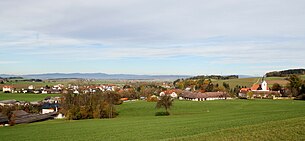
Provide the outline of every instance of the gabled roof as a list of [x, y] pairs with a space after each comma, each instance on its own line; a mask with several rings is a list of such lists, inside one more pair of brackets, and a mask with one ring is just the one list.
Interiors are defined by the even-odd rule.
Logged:
[[241, 88], [240, 91], [240, 93], [246, 93], [252, 89], [248, 88]]
[[30, 114], [28, 113], [23, 110], [15, 110], [17, 111], [13, 111], [13, 114], [17, 117], [19, 117], [24, 116]]
[[15, 104], [17, 101], [14, 99], [10, 100], [4, 100], [0, 101], [0, 103], [7, 104]]
[[24, 123], [30, 123], [32, 122], [44, 120], [52, 118], [52, 116], [56, 114], [56, 112], [53, 112], [45, 114], [31, 114], [26, 112], [22, 110], [16, 110], [18, 111], [13, 111], [13, 115], [14, 114], [16, 115], [15, 119], [15, 123], [17, 124]]

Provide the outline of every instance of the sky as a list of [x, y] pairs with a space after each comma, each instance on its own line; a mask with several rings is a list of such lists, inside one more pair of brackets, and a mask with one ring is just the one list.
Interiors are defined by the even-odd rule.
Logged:
[[87, 72], [85, 73], [97, 72], [115, 74], [163, 74], [206, 75], [215, 74], [226, 75], [231, 74], [262, 75], [269, 71], [297, 68], [304, 68], [305, 64], [305, 0], [299, 0], [178, 0], [55, 0], [46, 1], [38, 0], [1, 0], [0, 5], [0, 74], [22, 74]]

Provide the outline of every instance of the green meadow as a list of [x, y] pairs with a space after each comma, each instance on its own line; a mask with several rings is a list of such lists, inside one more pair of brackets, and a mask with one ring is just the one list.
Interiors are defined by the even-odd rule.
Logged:
[[60, 94], [31, 94], [15, 93], [6, 93], [0, 92], [0, 100], [9, 100], [14, 99], [20, 101], [27, 101], [31, 102], [34, 101], [38, 101], [42, 100], [47, 97], [49, 96], [53, 97], [60, 96]]
[[171, 115], [162, 117], [158, 116], [154, 116], [154, 113], [163, 109], [155, 109], [155, 103], [142, 101], [126, 102], [116, 107], [119, 113], [119, 117], [112, 119], [98, 119], [73, 121], [61, 120], [52, 120], [28, 124], [23, 124], [10, 127], [0, 127], [0, 134], [1, 140], [7, 140], [11, 141], [16, 140], [87, 140], [305, 140], [305, 101], [285, 100], [224, 100], [199, 102], [187, 101], [181, 101], [175, 100], [171, 111]]

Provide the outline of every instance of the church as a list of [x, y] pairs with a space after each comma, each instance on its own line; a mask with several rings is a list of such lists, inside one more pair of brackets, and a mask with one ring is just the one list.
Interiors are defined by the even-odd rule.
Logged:
[[250, 87], [251, 91], [270, 91], [267, 83], [263, 78], [263, 80], [261, 84], [253, 84], [251, 88]]

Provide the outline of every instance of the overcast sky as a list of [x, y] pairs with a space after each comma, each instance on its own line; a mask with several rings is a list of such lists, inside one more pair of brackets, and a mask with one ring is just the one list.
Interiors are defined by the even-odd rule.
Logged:
[[94, 72], [140, 74], [187, 74], [191, 75], [214, 74], [237, 74], [262, 75], [268, 71], [295, 68], [304, 68], [305, 64], [305, 0], [299, 0], [177, 0], [70, 0], [51, 0], [47, 1], [39, 0], [1, 0], [0, 5], [0, 73], [11, 74], [25, 74], [59, 72]]

